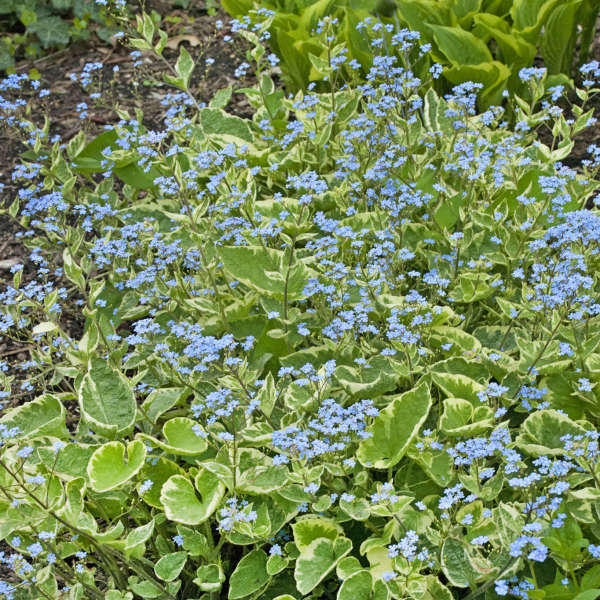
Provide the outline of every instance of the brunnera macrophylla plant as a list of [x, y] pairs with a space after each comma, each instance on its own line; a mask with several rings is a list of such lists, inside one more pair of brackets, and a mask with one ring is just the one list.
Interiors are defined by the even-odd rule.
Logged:
[[[320, 95], [309, 89], [288, 99], [274, 86], [263, 42], [269, 16], [261, 24], [242, 20], [235, 27], [252, 44], [259, 84], [243, 90], [256, 112], [248, 120], [224, 112], [232, 90], [221, 91], [207, 107], [194, 100], [188, 84], [195, 65], [184, 50], [169, 78], [180, 91], [165, 96], [165, 119], [150, 131], [121, 106], [119, 122], [91, 141], [82, 132], [67, 143], [49, 137], [49, 124], [28, 113], [26, 98], [49, 93], [23, 75], [2, 81], [2, 124], [29, 148], [11, 178], [21, 186], [7, 213], [21, 223], [34, 273], [15, 265], [13, 284], [0, 292], [0, 333], [30, 347], [31, 359], [11, 375], [3, 364], [3, 397], [29, 392], [31, 398], [0, 417], [0, 536], [4, 542], [2, 594], [8, 600], [258, 599], [431, 600], [516, 598], [589, 600], [600, 595], [600, 473], [598, 439], [600, 360], [598, 281], [600, 218], [594, 206], [600, 150], [593, 145], [578, 171], [561, 164], [573, 148], [573, 137], [594, 121], [585, 103], [600, 90], [600, 65], [590, 62], [571, 117], [558, 105], [564, 90], [544, 91], [544, 69], [522, 70], [530, 97], [508, 99], [519, 118], [512, 131], [503, 120], [503, 107], [476, 113], [477, 84], [463, 84], [441, 99], [409, 67], [424, 53], [414, 32], [390, 32], [374, 23], [373, 66], [367, 80]], [[163, 36], [143, 17], [134, 43], [160, 55]], [[335, 47], [326, 66], [331, 82], [344, 61], [344, 47]], [[103, 66], [84, 68], [84, 87]], [[540, 126], [551, 130], [550, 146], [538, 140]], [[403, 63], [385, 53], [389, 46], [402, 48]]]

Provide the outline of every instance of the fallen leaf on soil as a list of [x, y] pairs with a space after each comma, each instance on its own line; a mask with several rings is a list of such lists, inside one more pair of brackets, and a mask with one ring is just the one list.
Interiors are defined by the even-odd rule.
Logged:
[[11, 258], [5, 259], [4, 260], [0, 260], [0, 270], [7, 270], [21, 262], [19, 258], [15, 257]]
[[180, 43], [184, 41], [189, 42], [191, 46], [195, 47], [201, 44], [201, 40], [197, 37], [193, 35], [180, 35], [174, 37], [167, 42], [166, 47], [172, 49], [177, 49]]

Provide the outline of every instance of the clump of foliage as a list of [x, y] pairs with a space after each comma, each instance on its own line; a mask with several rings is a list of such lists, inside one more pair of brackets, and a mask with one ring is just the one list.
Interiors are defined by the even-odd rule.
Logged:
[[[321, 94], [309, 89], [287, 99], [274, 85], [264, 46], [270, 15], [260, 27], [235, 27], [252, 44], [259, 84], [243, 90], [256, 111], [249, 120], [225, 112], [232, 90], [221, 90], [206, 107], [193, 98], [189, 84], [195, 64], [184, 48], [166, 80], [181, 91], [166, 96], [164, 122], [152, 131], [121, 107], [119, 123], [89, 142], [82, 132], [66, 144], [49, 137], [49, 125], [26, 117], [26, 101], [7, 99], [10, 93], [48, 94], [23, 74], [2, 81], [2, 121], [30, 150], [11, 176], [22, 186], [8, 213], [21, 222], [35, 272], [27, 278], [23, 265], [13, 266], [14, 282], [0, 293], [0, 332], [31, 347], [31, 360], [21, 366], [23, 377], [2, 374], [3, 396], [27, 390], [35, 397], [0, 417], [0, 536], [11, 549], [0, 556], [11, 577], [0, 584], [6, 599], [130, 600], [139, 598], [324, 600], [524, 598], [589, 600], [600, 594], [600, 475], [599, 432], [600, 332], [598, 294], [600, 217], [593, 205], [600, 151], [595, 145], [579, 173], [561, 164], [573, 148], [573, 137], [593, 122], [592, 113], [574, 105], [572, 118], [556, 105], [564, 90], [545, 91], [545, 69], [526, 69], [520, 73], [529, 97], [513, 99], [518, 126], [510, 130], [498, 105], [480, 113], [474, 108], [480, 85], [466, 82], [441, 98], [410, 69], [426, 53], [414, 31], [389, 32], [371, 21], [373, 64], [367, 78]], [[167, 36], [145, 15], [131, 44], [162, 55]], [[330, 81], [347, 61], [343, 46], [334, 46], [323, 23], [330, 59], [321, 66]], [[581, 104], [600, 91], [600, 64], [584, 65]], [[535, 130], [542, 124], [553, 131], [551, 145], [540, 143]], [[84, 325], [81, 335], [67, 328], [74, 319]]]
[[[572, 0], [565, 2], [554, 0], [402, 0], [395, 2], [362, 2], [326, 0], [263, 0], [257, 3], [252, 0], [223, 0], [222, 4], [231, 15], [240, 18], [245, 15], [256, 5], [274, 11], [269, 43], [280, 60], [282, 72], [288, 88], [294, 91], [305, 88], [312, 81], [322, 81], [324, 76], [309, 55], [326, 59], [326, 51], [315, 28], [319, 19], [329, 15], [340, 22], [335, 41], [347, 47], [350, 57], [360, 62], [364, 75], [372, 65], [367, 41], [359, 23], [368, 14], [375, 14], [381, 22], [399, 29], [406, 26], [421, 34], [421, 41], [431, 45], [429, 66], [434, 63], [443, 66], [443, 76], [435, 87], [439, 93], [448, 92], [452, 86], [469, 81], [482, 83], [484, 87], [479, 97], [480, 105], [484, 107], [499, 103], [504, 89], [521, 94], [523, 86], [518, 74], [521, 68], [531, 67], [537, 54], [541, 55], [549, 72], [551, 85], [562, 84], [586, 61], [592, 41], [600, 3], [594, 0]], [[423, 75], [414, 64], [418, 75]]]
[[89, 39], [92, 28], [101, 39], [108, 42], [116, 31], [115, 22], [100, 5], [93, 0], [0, 0], [0, 26], [4, 35], [0, 40], [0, 72], [14, 66], [14, 56], [21, 53], [28, 58], [35, 58], [52, 49], [61, 48], [75, 41]]

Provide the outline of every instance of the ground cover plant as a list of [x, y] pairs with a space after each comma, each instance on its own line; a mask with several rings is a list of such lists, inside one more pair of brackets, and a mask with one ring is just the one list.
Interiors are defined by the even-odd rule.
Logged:
[[[249, 120], [225, 112], [232, 90], [222, 89], [206, 107], [188, 89], [194, 64], [185, 48], [164, 78], [176, 89], [165, 101], [164, 122], [150, 129], [121, 106], [121, 122], [90, 141], [82, 132], [66, 144], [48, 137], [49, 123], [28, 110], [28, 98], [49, 93], [26, 75], [12, 75], [1, 82], [2, 124], [29, 148], [11, 177], [22, 186], [8, 213], [20, 222], [36, 276], [25, 280], [25, 265], [13, 265], [14, 282], [0, 293], [0, 333], [31, 347], [22, 382], [3, 372], [2, 397], [26, 390], [34, 397], [0, 417], [0, 536], [6, 545], [0, 593], [7, 599], [336, 599], [341, 600], [519, 598], [592, 600], [600, 596], [600, 474], [598, 440], [600, 362], [597, 288], [600, 223], [595, 203], [600, 150], [592, 145], [578, 172], [563, 165], [576, 135], [594, 122], [586, 102], [600, 90], [600, 64], [583, 65], [579, 106], [562, 109], [564, 88], [546, 89], [544, 68], [520, 71], [526, 94], [506, 98], [518, 117], [515, 129], [508, 128], [502, 107], [476, 111], [477, 83], [462, 84], [443, 99], [410, 70], [426, 53], [416, 32], [388, 30], [375, 20], [364, 23], [372, 40], [373, 65], [367, 78], [342, 86], [335, 73], [349, 61], [343, 46], [334, 46], [331, 20], [318, 25], [330, 58], [321, 66], [333, 87], [325, 94], [309, 89], [287, 99], [270, 76], [277, 61], [264, 47], [272, 14], [262, 10], [233, 27], [250, 43], [259, 84], [242, 90], [256, 111]], [[140, 51], [162, 54], [167, 39], [145, 15], [128, 42]], [[90, 64], [78, 77], [94, 103], [102, 65]], [[84, 327], [75, 337], [64, 325], [76, 315]], [[541, 125], [553, 132], [549, 145], [538, 140]]]
[[[421, 42], [431, 45], [430, 51], [422, 65], [411, 65], [420, 78], [433, 63], [443, 66], [442, 77], [436, 81], [436, 91], [444, 94], [454, 85], [467, 82], [478, 82], [484, 85], [478, 100], [483, 108], [500, 103], [503, 89], [522, 94], [524, 87], [519, 75], [521, 69], [533, 66], [536, 56], [541, 56], [549, 73], [548, 86], [561, 84], [587, 61], [600, 5], [596, 0], [571, 0], [567, 2], [552, 0], [418, 0], [355, 2], [351, 0], [262, 0], [258, 5], [276, 12], [270, 28], [271, 45], [281, 62], [281, 67], [287, 87], [294, 92], [305, 88], [311, 81], [321, 82], [326, 74], [319, 69], [319, 60], [327, 60], [327, 47], [321, 43], [315, 28], [319, 19], [328, 16], [339, 20], [336, 41], [347, 46], [350, 58], [359, 62], [365, 76], [373, 62], [364, 30], [357, 24], [370, 13], [385, 24], [393, 24], [397, 30], [407, 27], [421, 34]], [[223, 0], [222, 5], [233, 16], [240, 18], [256, 4], [251, 0]], [[340, 74], [349, 74], [343, 67]]]

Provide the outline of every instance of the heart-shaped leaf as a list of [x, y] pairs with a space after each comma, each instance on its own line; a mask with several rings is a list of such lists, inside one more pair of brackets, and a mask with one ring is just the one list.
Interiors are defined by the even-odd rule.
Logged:
[[[87, 470], [91, 486], [95, 491], [104, 492], [118, 488], [137, 474], [144, 464], [146, 453], [146, 447], [140, 440], [134, 440], [125, 446], [119, 442], [110, 442], [95, 450], [90, 459]], [[127, 450], [127, 456], [124, 455]]]
[[209, 471], [202, 469], [196, 477], [194, 483], [184, 476], [180, 475], [175, 475], [169, 478], [166, 483], [162, 486], [160, 500], [168, 519], [177, 522], [190, 525], [196, 525], [206, 521], [217, 508], [225, 492], [225, 487], [218, 477]]
[[134, 394], [129, 381], [123, 374], [110, 366], [106, 361], [99, 359], [91, 359], [89, 370], [83, 378], [79, 387], [79, 403], [82, 414], [89, 427], [97, 433], [113, 439], [123, 435], [132, 429], [135, 422], [137, 408]]
[[205, 451], [207, 447], [207, 443], [203, 437], [197, 434], [195, 428], [199, 427], [196, 422], [188, 418], [182, 417], [176, 417], [167, 421], [163, 427], [162, 432], [165, 441], [159, 440], [148, 435], [142, 434], [139, 437], [162, 449], [171, 454], [180, 455], [195, 455], [200, 454]]
[[427, 417], [432, 401], [427, 383], [423, 382], [415, 388], [394, 398], [390, 403], [374, 420], [367, 430], [372, 436], [361, 441], [357, 453], [358, 460], [365, 466], [378, 469], [388, 468], [398, 463], [404, 455], [410, 443]]

